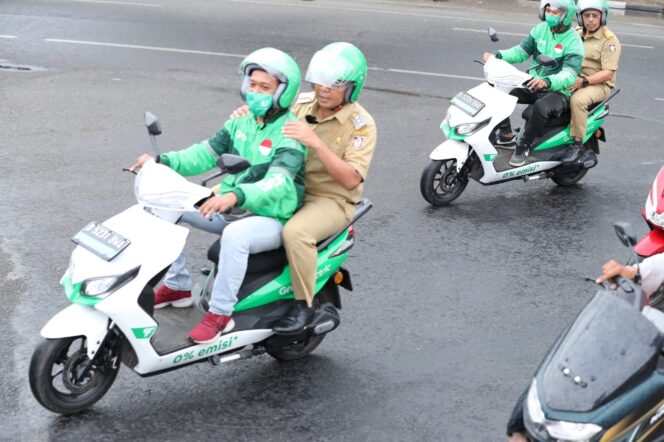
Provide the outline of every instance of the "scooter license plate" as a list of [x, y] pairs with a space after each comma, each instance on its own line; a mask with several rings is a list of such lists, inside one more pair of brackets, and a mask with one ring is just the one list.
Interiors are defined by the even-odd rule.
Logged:
[[451, 99], [451, 104], [457, 107], [469, 115], [473, 117], [479, 113], [485, 106], [485, 104], [471, 95], [465, 92], [459, 92], [456, 96]]
[[106, 227], [95, 222], [91, 222], [70, 239], [75, 243], [107, 261], [110, 261], [120, 254], [130, 243], [130, 241], [117, 233]]

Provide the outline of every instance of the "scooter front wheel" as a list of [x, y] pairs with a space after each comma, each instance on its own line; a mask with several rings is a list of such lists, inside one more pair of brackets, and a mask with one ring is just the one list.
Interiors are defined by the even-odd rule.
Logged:
[[67, 415], [77, 413], [87, 409], [103, 397], [113, 383], [119, 370], [120, 360], [114, 349], [107, 346], [102, 346], [93, 361], [88, 358], [87, 353], [86, 338], [82, 336], [56, 339], [47, 339], [38, 346], [32, 356], [29, 369], [29, 382], [34, 396], [41, 405], [54, 412]]
[[445, 160], [429, 160], [421, 175], [420, 184], [420, 191], [425, 200], [431, 204], [436, 206], [449, 204], [461, 195], [468, 183], [468, 176], [459, 176], [457, 168], [457, 161], [453, 159]]

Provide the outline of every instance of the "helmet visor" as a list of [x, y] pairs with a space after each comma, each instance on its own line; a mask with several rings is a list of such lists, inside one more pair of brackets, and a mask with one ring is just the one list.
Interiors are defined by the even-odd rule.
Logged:
[[305, 81], [334, 89], [343, 89], [350, 83], [355, 73], [355, 68], [343, 59], [334, 54], [328, 52], [318, 51], [313, 56], [308, 68], [305, 78]]

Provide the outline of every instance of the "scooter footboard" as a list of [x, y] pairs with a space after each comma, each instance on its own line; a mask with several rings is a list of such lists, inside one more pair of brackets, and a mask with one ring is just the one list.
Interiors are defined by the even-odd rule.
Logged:
[[464, 142], [457, 140], [447, 140], [435, 148], [430, 155], [430, 159], [435, 160], [442, 160], [455, 159], [457, 162], [457, 169], [460, 169], [466, 161], [469, 155], [469, 145]]
[[92, 359], [102, 342], [108, 331], [108, 325], [109, 317], [91, 307], [78, 304], [74, 304], [57, 313], [41, 330], [41, 334], [44, 338], [53, 339], [64, 338], [78, 336], [85, 336], [87, 340], [86, 344], [88, 357]]

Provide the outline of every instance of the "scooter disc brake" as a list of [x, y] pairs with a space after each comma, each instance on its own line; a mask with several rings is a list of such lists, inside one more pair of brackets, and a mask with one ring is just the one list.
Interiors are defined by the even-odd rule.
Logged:
[[81, 381], [77, 381], [78, 373], [78, 368], [83, 364], [89, 362], [86, 349], [82, 348], [70, 356], [64, 365], [62, 380], [64, 386], [74, 394], [82, 394], [94, 387], [98, 384], [101, 378], [98, 374], [98, 368], [94, 365], [90, 368], [88, 373]]

